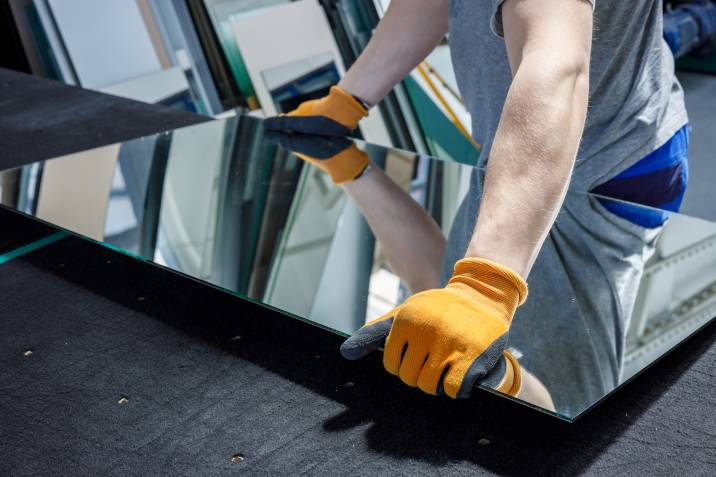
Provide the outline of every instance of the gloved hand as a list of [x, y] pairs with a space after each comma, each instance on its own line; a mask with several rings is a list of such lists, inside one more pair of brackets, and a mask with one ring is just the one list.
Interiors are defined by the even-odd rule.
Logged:
[[279, 144], [283, 147], [295, 153], [299, 158], [308, 162], [329, 174], [334, 183], [340, 185], [351, 181], [360, 176], [369, 163], [368, 155], [359, 149], [353, 140], [343, 137], [332, 137], [297, 134], [290, 134], [275, 132], [266, 132], [266, 138]]
[[445, 288], [429, 290], [414, 295], [384, 316], [368, 323], [341, 345], [341, 354], [348, 359], [359, 359], [384, 344], [383, 364], [388, 372], [399, 376], [403, 382], [430, 394], [444, 393], [453, 398], [468, 397], [475, 382], [485, 384], [501, 392], [514, 396], [519, 392], [521, 383], [520, 367], [515, 358], [505, 350], [510, 324], [516, 309], [527, 298], [527, 285], [521, 277], [506, 267], [485, 259], [477, 258], [465, 258], [456, 263], [453, 276]]
[[304, 102], [296, 109], [288, 113], [266, 119], [263, 126], [268, 130], [328, 136], [346, 136], [354, 132], [360, 120], [368, 115], [367, 109], [357, 100], [338, 86], [333, 86], [327, 96], [319, 99]]

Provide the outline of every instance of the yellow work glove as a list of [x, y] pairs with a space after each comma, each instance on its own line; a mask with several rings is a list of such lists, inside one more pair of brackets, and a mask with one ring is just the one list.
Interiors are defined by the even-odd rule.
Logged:
[[332, 86], [328, 95], [320, 99], [307, 101], [303, 103], [296, 109], [288, 113], [265, 119], [264, 126], [267, 130], [329, 136], [347, 136], [354, 132], [360, 120], [368, 115], [368, 110], [354, 97], [337, 86]]
[[339, 137], [318, 136], [301, 134], [290, 134], [274, 132], [267, 132], [266, 137], [270, 140], [293, 152], [296, 156], [329, 174], [333, 182], [339, 185], [349, 182], [360, 176], [369, 164], [368, 156], [356, 146], [355, 142], [347, 138]]
[[430, 394], [444, 393], [453, 398], [468, 397], [474, 384], [485, 384], [501, 392], [514, 396], [519, 392], [521, 383], [520, 367], [515, 358], [505, 350], [510, 324], [516, 309], [527, 298], [527, 285], [519, 275], [500, 264], [481, 258], [465, 258], [456, 263], [453, 276], [445, 288], [428, 290], [414, 295], [384, 316], [368, 323], [351, 336], [341, 347], [341, 352], [347, 359], [359, 359], [384, 344], [383, 364], [389, 373], [399, 376], [403, 382]]

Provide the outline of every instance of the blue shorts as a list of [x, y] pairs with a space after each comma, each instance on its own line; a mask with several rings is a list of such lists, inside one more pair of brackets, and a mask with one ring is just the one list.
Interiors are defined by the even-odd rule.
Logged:
[[594, 193], [616, 199], [652, 207], [652, 209], [641, 208], [622, 202], [600, 200], [603, 206], [613, 213], [640, 226], [651, 228], [660, 226], [667, 220], [669, 213], [664, 211], [678, 212], [686, 190], [688, 181], [688, 149], [690, 129], [688, 124], [678, 131], [663, 145], [617, 176], [593, 189]]

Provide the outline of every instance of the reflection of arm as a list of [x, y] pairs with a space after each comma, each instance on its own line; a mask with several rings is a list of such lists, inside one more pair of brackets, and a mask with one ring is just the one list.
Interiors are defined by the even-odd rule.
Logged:
[[584, 126], [587, 107], [592, 24], [592, 5], [586, 0], [544, 0], [540, 1], [508, 0], [501, 7], [508, 54], [514, 76], [490, 153], [479, 217], [466, 255], [482, 257], [504, 264], [523, 276], [527, 276], [564, 198]]
[[426, 57], [444, 36], [448, 27], [448, 0], [392, 0], [386, 13], [379, 23], [371, 39], [363, 53], [358, 58], [338, 85], [346, 91], [362, 99], [372, 105], [377, 103], [420, 62]]
[[521, 373], [522, 385], [520, 390], [515, 397], [532, 404], [552, 411], [556, 411], [553, 401], [549, 392], [542, 382], [524, 368], [522, 368]]
[[360, 209], [374, 234], [383, 247], [387, 259], [392, 269], [414, 293], [439, 286], [439, 282], [442, 260], [445, 247], [445, 239], [439, 227], [428, 213], [378, 167], [372, 167], [360, 178], [344, 185], [345, 190]]

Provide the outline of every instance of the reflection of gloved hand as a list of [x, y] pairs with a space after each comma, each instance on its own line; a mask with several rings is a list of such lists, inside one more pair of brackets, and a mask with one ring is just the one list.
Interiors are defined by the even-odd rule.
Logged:
[[369, 163], [368, 155], [359, 149], [353, 141], [347, 138], [267, 132], [266, 137], [293, 152], [300, 158], [312, 164], [330, 175], [335, 184], [343, 184], [356, 179], [365, 169]]
[[410, 386], [416, 386], [429, 394], [439, 394], [443, 391], [450, 397], [468, 397], [476, 381], [513, 396], [519, 392], [521, 381], [520, 367], [515, 358], [505, 350], [509, 327], [516, 308], [526, 300], [527, 286], [523, 279], [508, 268], [488, 260], [477, 258], [465, 258], [456, 263], [453, 276], [445, 288], [424, 291], [413, 296], [384, 316], [368, 323], [351, 336], [341, 347], [341, 352], [347, 359], [357, 359], [385, 344], [383, 360], [386, 370]]
[[368, 115], [367, 109], [357, 100], [338, 86], [333, 86], [327, 96], [319, 99], [304, 102], [296, 109], [286, 114], [269, 118], [264, 121], [264, 127], [268, 130], [332, 136], [346, 136], [352, 133], [357, 127], [360, 120]]

